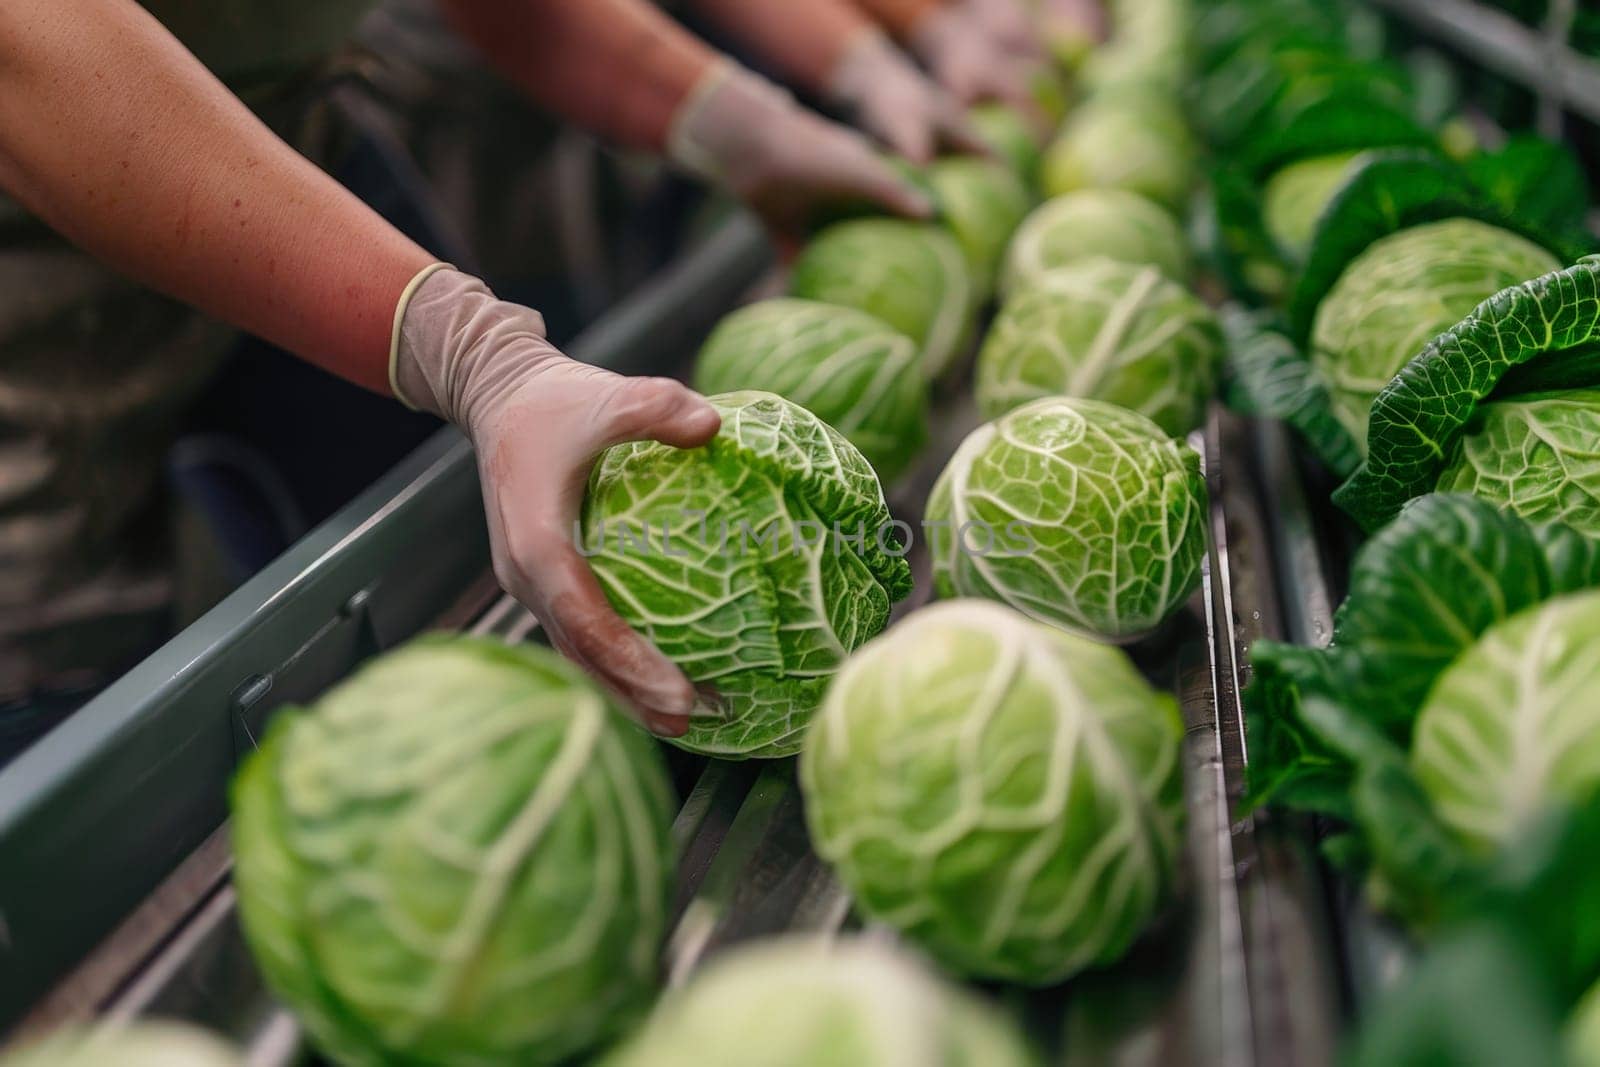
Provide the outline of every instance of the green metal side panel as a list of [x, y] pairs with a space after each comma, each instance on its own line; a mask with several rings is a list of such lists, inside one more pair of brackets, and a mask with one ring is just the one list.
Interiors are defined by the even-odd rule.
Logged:
[[[0, 1032], [12, 1023], [225, 820], [227, 781], [271, 708], [313, 697], [360, 661], [407, 638], [440, 616], [488, 566], [488, 547], [472, 453], [456, 431], [444, 430], [334, 517], [0, 773]], [[710, 326], [767, 267], [770, 253], [753, 223], [737, 218], [589, 330], [571, 348], [577, 358], [627, 371], [668, 370], [685, 358]]]

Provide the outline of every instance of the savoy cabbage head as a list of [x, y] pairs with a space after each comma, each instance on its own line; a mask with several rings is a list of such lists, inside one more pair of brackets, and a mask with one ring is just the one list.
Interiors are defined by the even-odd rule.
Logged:
[[423, 638], [369, 663], [306, 710], [281, 711], [232, 784], [234, 879], [244, 932], [268, 985], [296, 1014], [318, 1046], [340, 1064], [558, 1063], [609, 1038], [641, 1013], [652, 995], [672, 884], [671, 794], [660, 752], [579, 670], [548, 649], [452, 636]]
[[1595, 355], [1600, 337], [1600, 259], [1586, 258], [1573, 266], [1522, 282], [1498, 293], [1430, 341], [1383, 389], [1373, 404], [1368, 427], [1369, 458], [1335, 494], [1335, 501], [1369, 529], [1383, 524], [1407, 500], [1438, 487], [1468, 489], [1534, 520], [1560, 518], [1592, 533], [1598, 528], [1593, 501], [1596, 385], [1600, 385], [1600, 364]]
[[910, 464], [927, 440], [928, 385], [913, 341], [881, 321], [856, 309], [789, 298], [760, 301], [730, 314], [718, 325], [699, 353], [694, 375], [695, 387], [706, 394], [751, 389], [774, 392], [806, 408], [855, 444], [885, 482], [892, 479]]
[[926, 181], [935, 198], [943, 224], [954, 234], [968, 260], [980, 297], [992, 294], [1006, 249], [1014, 232], [1029, 212], [1034, 199], [1021, 178], [999, 162], [972, 157], [952, 157], [935, 162], [926, 170]]
[[802, 753], [800, 771], [813, 842], [869, 917], [893, 926], [958, 973], [1035, 985], [1049, 984], [1121, 957], [1161, 907], [1173, 883], [1180, 847], [1182, 726], [1174, 699], [1149, 687], [1121, 650], [1035, 623], [1002, 605], [958, 599], [923, 608], [852, 657], [831, 688]]
[[1484, 403], [1439, 478], [1436, 488], [1445, 492], [1468, 492], [1535, 522], [1559, 522], [1600, 540], [1600, 389], [1576, 389]]
[[1262, 212], [1264, 225], [1276, 248], [1292, 263], [1302, 262], [1310, 248], [1320, 216], [1347, 178], [1352, 162], [1359, 158], [1359, 152], [1338, 152], [1295, 161], [1275, 172], [1268, 180], [1262, 192]]
[[1031, 189], [1040, 163], [1041, 151], [1029, 122], [1020, 112], [1009, 106], [996, 103], [975, 105], [968, 113], [968, 118], [978, 135], [996, 157], [1000, 160]]
[[1140, 265], [1154, 265], [1173, 280], [1185, 281], [1190, 269], [1189, 250], [1183, 233], [1174, 217], [1155, 203], [1135, 193], [1119, 189], [1087, 189], [1054, 198], [1034, 210], [1018, 229], [1009, 248], [1001, 286], [1008, 296], [1021, 291], [1047, 271], [1080, 260], [1102, 257]]
[[1005, 303], [979, 353], [975, 389], [981, 411], [992, 418], [1026, 402], [1055, 394], [1104, 400], [1148, 416], [1169, 435], [1180, 437], [1201, 425], [1216, 383], [1222, 341], [1214, 315], [1206, 305], [1152, 266], [1138, 266], [1107, 259], [1091, 259], [1047, 272]]
[[1312, 363], [1327, 384], [1336, 416], [1360, 445], [1366, 441], [1367, 424], [1373, 401], [1400, 369], [1437, 335], [1450, 328], [1481, 302], [1500, 290], [1555, 269], [1557, 262], [1549, 252], [1523, 237], [1473, 219], [1457, 218], [1415, 226], [1378, 240], [1350, 262], [1317, 309], [1309, 343]]
[[[1332, 644], [1321, 649], [1257, 641], [1251, 650], [1253, 680], [1247, 692], [1253, 799], [1333, 817], [1351, 829], [1328, 844], [1329, 858], [1366, 881], [1374, 904], [1414, 924], [1435, 925], [1479, 890], [1506, 886], [1506, 873], [1528, 874], [1527, 857], [1507, 857], [1569, 811], [1600, 813], [1592, 802], [1600, 776], [1599, 672], [1585, 650], [1600, 613], [1600, 543], [1559, 525], [1537, 526], [1465, 494], [1432, 494], [1414, 501], [1361, 548], [1352, 569], [1350, 592], [1335, 617]], [[1573, 857], [1586, 876], [1558, 875], [1556, 884], [1587, 883], [1600, 817], [1587, 817], [1582, 855]]]
[[883, 321], [917, 342], [925, 376], [932, 380], [944, 372], [972, 335], [980, 292], [973, 270], [958, 240], [941, 225], [897, 219], [869, 218], [843, 221], [826, 228], [807, 244], [793, 265], [790, 280], [790, 296], [859, 309]]
[[974, 994], [946, 983], [908, 954], [881, 941], [855, 937], [838, 940], [792, 935], [744, 944], [713, 958], [682, 987], [665, 996], [645, 1026], [625, 1045], [602, 1062], [602, 1067], [700, 1067], [707, 1064], [758, 1064], [775, 1067], [1033, 1067], [1034, 1058], [1014, 1023]]
[[1051, 396], [1028, 403], [975, 430], [960, 445], [932, 490], [926, 513], [935, 582], [941, 596], [983, 597], [1003, 602], [1037, 620], [1090, 636], [1125, 642], [1150, 633], [1179, 608], [1199, 584], [1201, 563], [1206, 551], [1207, 495], [1198, 453], [1142, 415], [1103, 401]]
[[706, 446], [685, 451], [650, 441], [621, 445], [606, 451], [592, 474], [582, 516], [583, 551], [613, 606], [703, 688], [716, 691], [715, 705], [700, 709], [677, 745], [723, 759], [793, 755], [829, 680], [850, 651], [886, 627], [891, 605], [910, 593], [911, 580], [876, 473], [851, 443], [807, 409], [772, 393], [745, 391], [711, 396], [723, 420], [717, 436]]
[[1437, 679], [1451, 664], [1465, 658], [1482, 635], [1517, 614], [1559, 596], [1600, 586], [1600, 544], [1558, 524], [1536, 526], [1483, 500], [1461, 494], [1430, 494], [1414, 501], [1363, 545], [1351, 565], [1347, 597], [1336, 613], [1331, 645], [1319, 649], [1258, 640], [1251, 650], [1254, 679], [1245, 696], [1251, 715], [1253, 792], [1296, 807], [1304, 800], [1315, 804], [1348, 789], [1352, 763], [1340, 750], [1347, 746], [1325, 721], [1308, 720], [1303, 712], [1308, 697], [1324, 698], [1402, 749], [1409, 745], [1415, 722]]
[[1195, 188], [1197, 147], [1177, 105], [1169, 93], [1154, 88], [1106, 93], [1089, 100], [1075, 110], [1043, 157], [1040, 176], [1044, 194], [1052, 197], [1087, 188], [1118, 188], [1144, 195], [1174, 213], [1182, 213]]
[[1487, 851], [1504, 846], [1540, 816], [1563, 805], [1587, 800], [1600, 786], [1600, 656], [1595, 655], [1594, 636], [1600, 632], [1600, 591], [1589, 590], [1548, 600], [1488, 629], [1466, 652], [1439, 675], [1418, 714], [1411, 751], [1411, 767], [1442, 823], [1471, 847]]

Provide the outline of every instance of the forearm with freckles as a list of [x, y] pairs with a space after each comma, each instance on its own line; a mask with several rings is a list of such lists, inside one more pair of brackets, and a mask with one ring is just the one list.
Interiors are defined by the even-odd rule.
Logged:
[[545, 107], [613, 141], [629, 147], [659, 152], [665, 148], [674, 114], [715, 59], [715, 53], [646, 0], [440, 0], [455, 23], [500, 72]]
[[871, 31], [876, 24], [849, 0], [736, 0], [689, 0], [686, 5], [771, 64], [787, 80], [808, 91], [822, 95], [830, 90], [830, 81], [846, 52], [862, 33]]
[[855, 5], [899, 40], [903, 40], [909, 37], [918, 23], [925, 17], [943, 6], [942, 0], [851, 0]]
[[152, 17], [131, 0], [3, 0], [0, 4], [0, 186], [67, 238], [122, 272], [371, 389], [387, 392], [387, 361], [395, 302], [409, 279], [432, 258], [267, 129]]

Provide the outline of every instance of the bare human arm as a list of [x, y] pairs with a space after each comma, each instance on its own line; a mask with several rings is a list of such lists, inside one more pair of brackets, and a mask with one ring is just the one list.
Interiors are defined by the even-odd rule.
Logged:
[[396, 298], [430, 256], [270, 132], [143, 9], [129, 0], [6, 0], [0, 7], [0, 185], [60, 232], [108, 265], [371, 389], [386, 389], [388, 347]]
[[628, 147], [661, 153], [668, 148], [671, 126], [678, 109], [716, 61], [716, 54], [652, 5], [638, 0], [442, 0], [442, 6], [458, 27], [498, 70], [540, 104], [608, 139]]
[[944, 6], [942, 0], [852, 0], [859, 8], [881, 25], [898, 40], [909, 40], [917, 25]]
[[686, 6], [758, 55], [789, 82], [819, 96], [830, 94], [830, 83], [839, 65], [856, 40], [877, 30], [876, 23], [848, 0], [810, 0], [800, 5], [788, 0], [688, 0]]
[[817, 208], [831, 200], [867, 199], [901, 215], [923, 216], [932, 206], [879, 158], [864, 139], [799, 107], [781, 91], [716, 54], [645, 0], [441, 0], [450, 17], [504, 75], [542, 104], [611, 139], [636, 148], [663, 151], [681, 165], [728, 188], [759, 213], [782, 242], [792, 246]]

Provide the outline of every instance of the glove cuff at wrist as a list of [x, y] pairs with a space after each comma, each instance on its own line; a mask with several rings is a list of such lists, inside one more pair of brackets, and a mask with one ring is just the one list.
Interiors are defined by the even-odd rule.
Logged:
[[533, 309], [498, 299], [480, 279], [441, 265], [417, 275], [397, 311], [398, 328], [392, 366], [392, 378], [397, 396], [410, 406], [442, 416], [473, 436], [475, 418], [556, 352], [546, 341], [544, 319]]
[[392, 395], [404, 406], [413, 411], [422, 410], [419, 405], [411, 400], [401, 385], [399, 371], [403, 322], [412, 300], [427, 278], [441, 270], [454, 270], [453, 265], [442, 262], [435, 262], [421, 269], [406, 285], [397, 301], [394, 313], [388, 361], [388, 381]]

